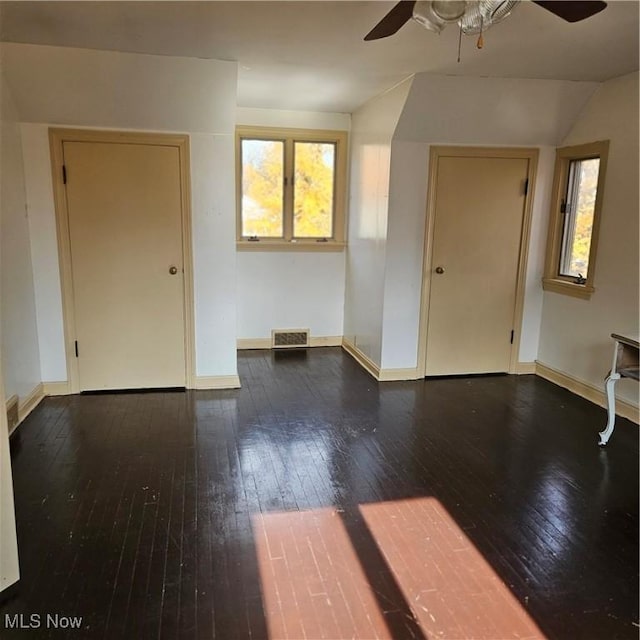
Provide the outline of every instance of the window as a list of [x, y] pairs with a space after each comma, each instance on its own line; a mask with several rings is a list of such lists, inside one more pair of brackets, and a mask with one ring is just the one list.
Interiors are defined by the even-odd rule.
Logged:
[[609, 142], [604, 141], [583, 145], [557, 149], [545, 272], [543, 289], [589, 299], [594, 290], [595, 261]]
[[238, 247], [242, 249], [311, 249], [340, 250], [344, 245], [344, 213], [346, 170], [346, 132], [237, 127], [237, 170]]

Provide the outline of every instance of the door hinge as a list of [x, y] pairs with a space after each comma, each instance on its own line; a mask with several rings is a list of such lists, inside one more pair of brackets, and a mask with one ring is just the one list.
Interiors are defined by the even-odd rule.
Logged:
[[63, 184], [67, 185], [67, 177], [66, 166], [64, 165], [62, 165], [62, 174]]
[[527, 178], [524, 183], [524, 194], [525, 196], [528, 195], [529, 181], [529, 179]]
[[514, 340], [514, 330], [511, 330], [510, 337], [510, 343], [513, 344]]
[[562, 201], [560, 208], [560, 212], [564, 214], [565, 213], [567, 212], [567, 203], [566, 201]]
[[74, 345], [75, 349], [75, 357], [77, 358], [79, 357], [78, 342], [79, 341], [75, 341]]

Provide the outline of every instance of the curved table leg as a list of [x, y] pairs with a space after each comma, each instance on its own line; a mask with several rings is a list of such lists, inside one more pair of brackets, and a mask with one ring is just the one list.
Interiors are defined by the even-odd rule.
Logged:
[[605, 385], [607, 398], [608, 418], [607, 424], [604, 430], [599, 433], [600, 438], [599, 445], [602, 446], [606, 445], [614, 430], [616, 413], [615, 415], [615, 396], [614, 389], [615, 383], [621, 376], [617, 373], [612, 373], [607, 377]]

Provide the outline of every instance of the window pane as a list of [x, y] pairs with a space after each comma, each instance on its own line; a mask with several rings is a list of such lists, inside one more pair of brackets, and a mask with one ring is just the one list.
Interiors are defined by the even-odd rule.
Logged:
[[294, 142], [294, 170], [295, 174], [294, 187], [294, 209], [293, 236], [299, 238], [331, 238], [333, 234], [334, 188], [336, 144], [330, 143]]
[[580, 276], [587, 278], [589, 255], [590, 250], [600, 162], [599, 158], [582, 160], [574, 160], [570, 162], [569, 169], [563, 230], [563, 236], [560, 259], [560, 275], [576, 277]]
[[284, 156], [284, 143], [279, 141], [242, 139], [241, 143], [242, 165], [242, 237], [252, 236], [278, 238], [283, 236]]

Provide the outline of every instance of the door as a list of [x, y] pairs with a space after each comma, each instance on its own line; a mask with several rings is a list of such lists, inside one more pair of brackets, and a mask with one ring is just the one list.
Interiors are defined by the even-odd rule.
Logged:
[[426, 351], [426, 375], [441, 375], [509, 372], [513, 335], [519, 260], [529, 162], [528, 158], [438, 156], [435, 183], [435, 212]]
[[178, 147], [168, 145], [85, 141], [64, 141], [63, 145], [75, 323], [80, 390], [177, 387], [185, 387], [185, 330], [180, 159]]

